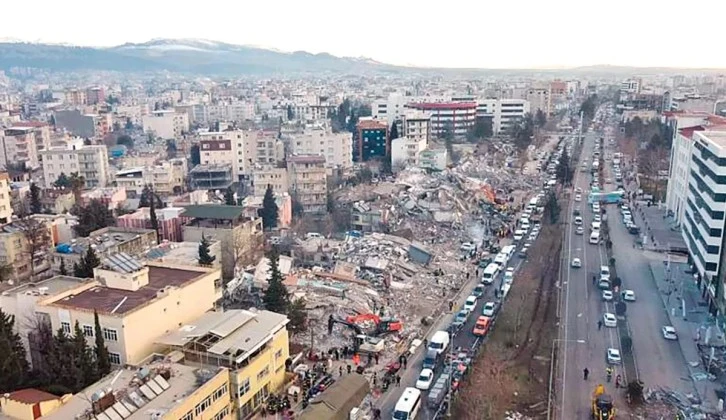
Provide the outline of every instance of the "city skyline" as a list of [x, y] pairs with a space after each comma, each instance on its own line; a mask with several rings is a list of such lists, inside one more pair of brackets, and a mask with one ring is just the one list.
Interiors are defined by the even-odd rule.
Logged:
[[[257, 2], [242, 6], [210, 0], [205, 3], [205, 10], [220, 12], [200, 15], [197, 9], [170, 10], [167, 5], [130, 0], [106, 19], [92, 19], [93, 3], [86, 0], [75, 1], [74, 8], [43, 0], [36, 3], [43, 12], [36, 15], [37, 24], [28, 25], [19, 19], [8, 20], [0, 30], [0, 39], [14, 39], [30, 42], [59, 43], [83, 46], [106, 47], [129, 43], [140, 43], [159, 38], [183, 38], [204, 39], [289, 52], [302, 51], [348, 57], [364, 57], [388, 64], [419, 67], [465, 68], [564, 68], [597, 65], [647, 67], [726, 68], [726, 59], [717, 55], [704, 43], [696, 43], [682, 36], [661, 39], [657, 34], [666, 30], [663, 23], [671, 19], [669, 12], [636, 2], [614, 1], [590, 11], [584, 11], [572, 0], [558, 0], [548, 3], [529, 1], [513, 4], [483, 4], [461, 0], [459, 8], [418, 8], [410, 2], [395, 3], [371, 0], [366, 7], [355, 8], [355, 13], [343, 12], [345, 19], [332, 13], [340, 4], [329, 0], [315, 0], [303, 3], [285, 1], [273, 3]], [[718, 35], [717, 10], [699, 18], [699, 38], [715, 39]], [[24, 4], [6, 4], [8, 15], [20, 15], [26, 12]], [[633, 16], [648, 16], [634, 24], [621, 23], [624, 11]], [[70, 21], [81, 18], [85, 25], [57, 25], [58, 21]], [[693, 7], [715, 8], [704, 0], [696, 0]], [[131, 30], [110, 30], [118, 21]], [[469, 16], [482, 17], [472, 21]]]

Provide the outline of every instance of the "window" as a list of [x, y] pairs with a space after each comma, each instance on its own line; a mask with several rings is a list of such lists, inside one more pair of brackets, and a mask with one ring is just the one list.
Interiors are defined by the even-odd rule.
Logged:
[[268, 376], [270, 371], [269, 366], [268, 366], [263, 369], [263, 370], [259, 372], [257, 376], [257, 380], [259, 381], [263, 379], [267, 376]]
[[246, 378], [243, 382], [239, 384], [237, 395], [238, 398], [243, 396], [250, 391], [250, 382], [249, 378]]
[[112, 364], [119, 365], [121, 364], [120, 354], [118, 353], [109, 352], [108, 354], [109, 356], [109, 360]]
[[194, 410], [190, 410], [179, 420], [192, 420], [194, 416], [193, 411]]
[[118, 341], [117, 331], [115, 329], [103, 328], [104, 339], [108, 341]]
[[281, 356], [282, 358], [282, 353], [283, 353], [282, 349], [279, 349], [275, 354], [275, 358], [276, 360], [280, 358]]
[[226, 383], [216, 389], [212, 395], [212, 401], [215, 401], [227, 394], [228, 390], [227, 385]]
[[262, 403], [265, 401], [269, 394], [269, 385], [265, 385], [264, 387], [253, 396], [253, 407], [257, 407]]
[[71, 333], [71, 326], [69, 322], [61, 322], [61, 328], [64, 333], [69, 334]]
[[209, 396], [201, 402], [195, 406], [195, 415], [198, 416], [202, 413], [208, 408], [209, 408], [211, 404], [211, 400]]
[[93, 337], [94, 335], [94, 327], [90, 325], [83, 325], [83, 330], [84, 336], [89, 337]]
[[229, 407], [225, 407], [216, 414], [215, 413], [214, 420], [221, 420], [228, 416], [229, 414]]

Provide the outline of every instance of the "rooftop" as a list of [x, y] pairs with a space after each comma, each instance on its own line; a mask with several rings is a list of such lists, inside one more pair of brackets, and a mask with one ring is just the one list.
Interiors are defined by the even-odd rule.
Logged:
[[229, 220], [237, 220], [244, 214], [245, 206], [236, 206], [216, 204], [200, 204], [185, 206], [185, 210], [182, 214], [183, 217], [206, 219]]
[[25, 389], [18, 390], [9, 394], [9, 397], [11, 400], [27, 404], [32, 404], [59, 399], [59, 397], [55, 395], [33, 388], [27, 388]]
[[61, 243], [56, 246], [55, 251], [59, 254], [81, 254], [86, 252], [89, 246], [93, 246], [97, 253], [102, 254], [109, 250], [129, 242], [137, 239], [142, 235], [153, 233], [152, 229], [114, 227], [108, 227], [93, 232], [86, 238], [77, 238], [72, 240], [71, 243]]
[[321, 163], [325, 164], [325, 157], [320, 155], [295, 155], [287, 158], [287, 162], [296, 164], [315, 163], [317, 164]]
[[478, 103], [474, 102], [444, 102], [440, 103], [411, 103], [406, 106], [416, 109], [427, 110], [455, 110], [476, 109]]
[[75, 288], [86, 281], [75, 277], [65, 276], [55, 276], [42, 281], [31, 283], [25, 283], [21, 285], [15, 286], [2, 283], [3, 286], [7, 285], [7, 287], [0, 286], [0, 290], [2, 290], [2, 296], [20, 295], [39, 296], [51, 296]]
[[198, 342], [206, 348], [207, 353], [219, 356], [233, 357], [237, 361], [243, 360], [271, 338], [273, 334], [286, 325], [288, 321], [286, 316], [281, 314], [264, 310], [257, 311], [247, 310], [230, 310], [223, 312], [207, 312], [191, 324], [184, 325], [176, 331], [167, 334], [158, 339], [156, 343], [176, 347], [182, 347], [191, 342]]
[[159, 292], [170, 286], [175, 287], [180, 287], [191, 281], [196, 280], [207, 274], [209, 271], [198, 271], [152, 265], [148, 265], [149, 271], [149, 284], [135, 291], [110, 288], [100, 285], [86, 289], [77, 294], [68, 296], [49, 303], [56, 306], [78, 309], [95, 310], [100, 313], [125, 315], [145, 305], [156, 298]]
[[360, 120], [356, 126], [360, 129], [387, 129], [388, 127], [386, 123], [376, 120], [372, 119], [368, 119], [366, 120]]
[[[155, 418], [154, 414], [165, 414], [215, 376], [225, 369], [221, 368], [215, 371], [197, 368], [176, 363], [160, 362], [153, 362], [136, 371], [127, 369], [115, 371], [77, 394], [60, 408], [44, 418], [51, 420], [84, 419], [102, 418], [136, 420]], [[99, 405], [104, 408], [103, 413], [107, 416], [101, 415], [93, 416], [90, 410], [91, 405], [89, 400], [99, 401]]]
[[[726, 149], [726, 131], [711, 130], [710, 126], [708, 131], [703, 131], [697, 132], [693, 135], [703, 138], [703, 139], [712, 143], [717, 147], [721, 149]], [[726, 151], [723, 152], [726, 154]]]

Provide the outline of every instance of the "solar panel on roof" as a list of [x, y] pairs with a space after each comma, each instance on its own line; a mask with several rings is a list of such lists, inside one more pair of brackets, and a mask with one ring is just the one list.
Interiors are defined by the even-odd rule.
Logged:
[[155, 394], [160, 395], [163, 391], [163, 390], [157, 383], [152, 380], [151, 380], [147, 382], [146, 385], [153, 390]]
[[112, 407], [114, 408], [116, 412], [124, 418], [130, 417], [131, 413], [122, 403], [117, 401]]
[[105, 414], [112, 420], [123, 420], [123, 417], [116, 412], [113, 408], [114, 407], [110, 407], [103, 412], [103, 414]]
[[163, 390], [167, 390], [170, 388], [170, 384], [165, 380], [165, 378], [159, 375], [156, 376], [152, 379], [160, 385]]
[[147, 401], [142, 398], [136, 391], [129, 393], [129, 399], [139, 408], [143, 407], [147, 402]]
[[153, 400], [157, 396], [151, 388], [150, 388], [145, 384], [139, 387], [139, 391], [149, 400]]

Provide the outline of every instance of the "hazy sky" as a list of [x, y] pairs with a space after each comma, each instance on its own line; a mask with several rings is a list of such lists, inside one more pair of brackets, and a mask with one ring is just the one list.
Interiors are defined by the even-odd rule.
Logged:
[[239, 44], [269, 47], [285, 51], [304, 50], [346, 56], [363, 56], [393, 64], [426, 66], [507, 68], [520, 67], [553, 67], [601, 64], [645, 66], [711, 67], [726, 68], [726, 56], [721, 49], [726, 2], [722, 0], [694, 0], [678, 3], [658, 2], [651, 0], [450, 0], [446, 1], [378, 0], [357, 1], [337, 0], [206, 0], [202, 1], [130, 0], [107, 2], [84, 0], [37, 0], [28, 2], [4, 1], [0, 38], [5, 38], [95, 46], [107, 46], [131, 42], [143, 42], [153, 38], [201, 38]]

